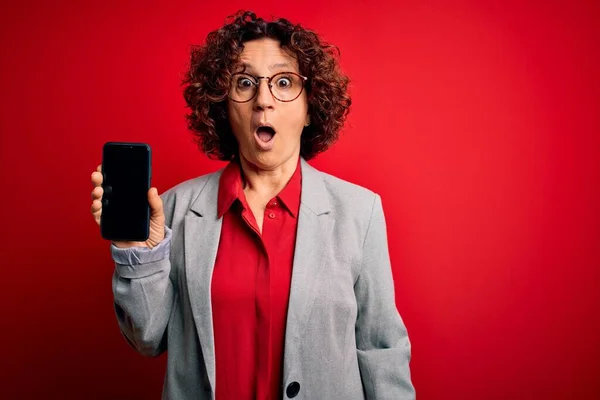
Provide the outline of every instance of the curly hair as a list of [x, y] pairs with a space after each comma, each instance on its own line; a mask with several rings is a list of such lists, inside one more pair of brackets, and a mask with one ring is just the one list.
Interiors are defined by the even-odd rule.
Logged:
[[282, 18], [268, 22], [249, 11], [240, 11], [234, 15], [228, 17], [224, 26], [208, 34], [205, 44], [192, 46], [189, 66], [182, 80], [184, 98], [190, 111], [185, 117], [188, 128], [194, 135], [198, 147], [211, 158], [227, 161], [237, 157], [239, 149], [229, 123], [227, 112], [227, 96], [231, 77], [240, 67], [240, 55], [243, 49], [243, 43], [256, 39], [269, 38], [279, 41], [282, 47], [297, 59], [301, 74], [308, 77], [306, 85], [308, 108], [311, 124], [303, 129], [301, 137], [301, 156], [307, 160], [326, 150], [337, 140], [350, 108], [351, 99], [348, 93], [349, 78], [341, 73], [337, 59], [339, 52], [338, 48], [322, 41], [316, 33]]

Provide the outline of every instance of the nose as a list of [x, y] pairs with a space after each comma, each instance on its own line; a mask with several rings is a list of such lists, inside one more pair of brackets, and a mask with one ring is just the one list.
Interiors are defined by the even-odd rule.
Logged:
[[259, 79], [259, 83], [257, 89], [257, 94], [255, 99], [254, 108], [257, 111], [263, 111], [267, 109], [272, 109], [274, 106], [274, 99], [271, 93], [268, 85], [270, 85], [266, 79]]

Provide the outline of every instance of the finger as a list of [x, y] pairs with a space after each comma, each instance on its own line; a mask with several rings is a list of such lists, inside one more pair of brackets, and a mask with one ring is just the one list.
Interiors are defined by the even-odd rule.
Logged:
[[102, 203], [100, 200], [96, 199], [92, 201], [91, 212], [93, 214], [95, 214], [102, 211]]
[[164, 212], [163, 211], [163, 203], [161, 198], [158, 194], [157, 188], [152, 187], [148, 193], [148, 199], [151, 210], [152, 217], [155, 218], [163, 216]]
[[94, 200], [91, 207], [91, 212], [94, 218], [95, 222], [99, 225], [100, 225], [102, 212], [102, 204], [100, 200]]
[[98, 186], [102, 185], [103, 179], [102, 173], [101, 173], [97, 171], [93, 172], [91, 176], [91, 180], [94, 185], [94, 186]]
[[102, 212], [100, 211], [96, 212], [98, 213], [93, 214], [94, 219], [97, 224], [100, 225], [101, 221], [101, 216]]
[[96, 171], [101, 173], [102, 171], [102, 166], [101, 164], [99, 165], [98, 166]]
[[91, 191], [92, 200], [98, 199], [100, 200], [102, 199], [104, 188], [103, 190], [102, 186], [97, 186]]

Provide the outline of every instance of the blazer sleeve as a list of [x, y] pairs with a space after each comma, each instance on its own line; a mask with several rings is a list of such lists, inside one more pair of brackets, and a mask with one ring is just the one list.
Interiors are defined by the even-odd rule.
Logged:
[[[111, 245], [111, 253], [115, 266], [112, 283], [115, 312], [120, 330], [130, 346], [142, 355], [153, 357], [160, 355], [166, 350], [166, 332], [174, 300], [174, 287], [170, 277], [171, 264], [170, 255], [172, 232], [169, 226], [170, 216], [166, 214], [165, 238], [153, 249], [139, 247], [121, 248]], [[168, 209], [165, 196], [161, 196], [165, 205], [165, 213]]]
[[356, 324], [356, 336], [359, 367], [367, 400], [382, 399], [407, 400], [415, 398], [415, 391], [411, 379], [409, 365], [411, 354], [411, 347], [406, 328], [395, 304], [394, 286], [387, 241], [386, 224], [380, 196], [375, 194], [369, 223], [363, 246], [363, 255], [361, 269], [355, 285], [355, 292], [358, 308], [358, 314]]

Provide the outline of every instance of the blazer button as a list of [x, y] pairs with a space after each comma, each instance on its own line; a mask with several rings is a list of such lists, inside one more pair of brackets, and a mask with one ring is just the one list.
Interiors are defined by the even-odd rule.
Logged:
[[286, 395], [290, 398], [294, 398], [299, 393], [300, 389], [300, 385], [298, 382], [294, 381], [295, 382], [290, 383], [287, 388], [286, 391]]

